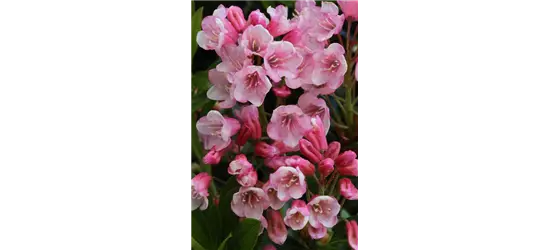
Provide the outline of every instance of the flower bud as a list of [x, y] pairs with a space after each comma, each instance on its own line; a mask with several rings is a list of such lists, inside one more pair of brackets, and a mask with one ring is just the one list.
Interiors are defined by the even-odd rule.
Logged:
[[350, 150], [348, 150], [338, 156], [334, 161], [336, 168], [336, 169], [341, 175], [358, 176], [358, 161], [356, 158], [356, 153]]
[[288, 233], [282, 217], [280, 211], [270, 209], [267, 212], [268, 225], [267, 229], [269, 238], [275, 243], [279, 245], [281, 245], [285, 242]]
[[256, 170], [252, 167], [244, 170], [237, 176], [237, 181], [241, 186], [246, 187], [253, 187], [257, 182], [258, 177], [257, 174]]
[[316, 163], [320, 162], [323, 158], [319, 151], [312, 145], [312, 143], [305, 139], [300, 139], [299, 141], [299, 145], [300, 151], [305, 157], [311, 161], [311, 162]]
[[285, 98], [291, 95], [291, 90], [284, 84], [278, 87], [273, 87], [272, 90], [274, 92], [275, 96], [282, 98]]
[[334, 161], [330, 158], [325, 158], [325, 159], [321, 161], [318, 165], [318, 169], [320, 173], [321, 179], [322, 179], [326, 178], [329, 174], [333, 172], [334, 168]]
[[203, 162], [206, 164], [210, 165], [214, 165], [219, 163], [224, 152], [225, 151], [218, 151], [216, 150], [216, 146], [213, 146], [211, 150], [203, 157]]
[[269, 21], [265, 15], [259, 10], [254, 10], [256, 11], [252, 11], [248, 17], [248, 24], [251, 25], [260, 25], [266, 28], [269, 23]]
[[320, 239], [327, 235], [327, 228], [321, 225], [320, 224], [318, 228], [313, 227], [309, 224], [308, 228], [308, 232], [311, 238], [314, 239]]
[[349, 19], [358, 21], [358, 0], [336, 0], [339, 5], [345, 17]]
[[272, 146], [264, 142], [257, 142], [255, 146], [255, 154], [261, 157], [266, 158], [271, 158], [280, 154], [280, 152], [278, 148], [274, 146]]
[[244, 172], [248, 171], [251, 167], [253, 170], [253, 165], [249, 162], [244, 154], [240, 154], [236, 156], [234, 160], [230, 162], [229, 166], [227, 169], [229, 174], [234, 175], [239, 175], [243, 172]]
[[339, 142], [335, 141], [333, 142], [332, 142], [328, 145], [328, 149], [325, 151], [324, 156], [326, 158], [330, 158], [335, 160], [339, 154], [341, 146]]
[[233, 26], [238, 32], [241, 32], [248, 26], [247, 21], [244, 16], [241, 8], [237, 6], [232, 6], [228, 8], [227, 14], [227, 18]]
[[291, 166], [299, 169], [303, 174], [307, 176], [311, 176], [314, 175], [315, 171], [315, 167], [312, 163], [307, 160], [302, 158], [302, 157], [293, 155], [295, 156], [290, 156], [285, 158], [284, 162], [285, 166]]
[[347, 236], [349, 244], [352, 249], [357, 250], [358, 248], [358, 225], [356, 221], [352, 220], [346, 222], [346, 226]]
[[327, 149], [328, 147], [325, 130], [323, 123], [319, 116], [316, 116], [311, 119], [312, 129], [308, 132], [306, 133], [305, 138], [309, 140], [314, 147], [320, 152], [321, 152]]
[[340, 192], [342, 196], [349, 200], [358, 200], [358, 190], [351, 181], [350, 179], [346, 178], [342, 178], [339, 182], [340, 188]]

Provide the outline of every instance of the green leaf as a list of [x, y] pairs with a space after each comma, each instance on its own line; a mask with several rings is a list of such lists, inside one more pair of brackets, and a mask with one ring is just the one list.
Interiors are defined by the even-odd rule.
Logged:
[[198, 158], [199, 161], [201, 161], [203, 156], [203, 150], [201, 142], [199, 140], [198, 136], [198, 132], [196, 128], [196, 121], [197, 121], [194, 114], [192, 114], [192, 116], [191, 123], [192, 121], [191, 129], [192, 127], [191, 142], [192, 150], [196, 158]]
[[234, 193], [238, 191], [239, 185], [235, 177], [233, 175], [226, 183], [220, 191], [220, 195], [219, 208], [221, 220], [221, 235], [229, 235], [238, 224], [238, 217], [234, 213], [231, 208], [230, 204], [232, 200]]
[[191, 82], [193, 93], [196, 91], [198, 93], [206, 92], [209, 88], [210, 87], [210, 83], [208, 77], [208, 72], [206, 71], [199, 71], [192, 75]]
[[193, 97], [192, 102], [192, 111], [193, 113], [199, 110], [207, 110], [211, 109], [211, 108], [215, 102], [211, 100], [204, 96], [199, 96], [201, 97]]
[[246, 250], [253, 250], [254, 247], [257, 241], [260, 228], [260, 221], [255, 219], [246, 218], [234, 229], [232, 234], [233, 236], [230, 241], [231, 249]]
[[200, 246], [200, 242], [199, 244], [195, 239], [191, 237], [191, 241], [193, 249], [198, 250], [206, 250], [201, 244]]
[[197, 48], [196, 36], [199, 30], [200, 32], [201, 28], [201, 24], [203, 12], [203, 7], [201, 7], [192, 15], [191, 26], [191, 33], [192, 31], [191, 37], [192, 41], [191, 42], [192, 50], [192, 54], [190, 55], [194, 56], [195, 53]]
[[225, 250], [226, 248], [227, 243], [232, 236], [232, 234], [229, 234], [223, 241], [218, 248], [218, 250]]
[[[210, 236], [210, 232], [208, 228], [206, 217], [206, 212], [204, 211], [196, 210], [192, 212], [191, 231], [193, 241], [200, 245], [204, 249], [211, 249], [212, 243], [213, 243]], [[195, 244], [193, 242], [193, 247]]]

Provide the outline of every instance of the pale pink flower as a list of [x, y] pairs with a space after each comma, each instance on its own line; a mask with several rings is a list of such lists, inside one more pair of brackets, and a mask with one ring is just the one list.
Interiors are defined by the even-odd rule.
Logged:
[[328, 145], [328, 149], [324, 152], [324, 157], [326, 158], [330, 158], [334, 160], [336, 159], [339, 154], [341, 146], [340, 142], [334, 141]]
[[222, 150], [229, 146], [231, 141], [231, 136], [235, 135], [240, 128], [240, 123], [235, 119], [222, 116], [220, 112], [215, 110], [210, 110], [206, 116], [200, 118], [197, 122], [196, 127], [201, 138], [204, 144], [204, 149], [210, 150], [214, 145], [218, 151]]
[[303, 9], [309, 7], [314, 6], [316, 5], [315, 0], [296, 0], [295, 5], [295, 9], [298, 13], [302, 11]]
[[264, 56], [264, 64], [265, 70], [269, 77], [275, 82], [279, 82], [282, 77], [295, 78], [297, 71], [297, 69], [303, 60], [302, 56], [297, 53], [292, 43], [285, 41], [275, 41], [270, 44]]
[[346, 18], [348, 18], [352, 20], [358, 20], [358, 0], [337, 0], [337, 2], [340, 7]]
[[320, 153], [318, 149], [314, 147], [312, 143], [305, 139], [300, 139], [299, 144], [301, 154], [314, 163], [319, 163], [323, 158], [322, 154]]
[[285, 241], [287, 237], [287, 229], [285, 225], [282, 217], [280, 213], [280, 211], [274, 210], [267, 210], [267, 215], [268, 225], [267, 229], [269, 238], [275, 243], [279, 245], [282, 245]]
[[291, 42], [294, 46], [294, 47], [302, 49], [305, 53], [311, 53], [323, 50], [326, 44], [326, 41], [319, 41], [308, 33], [307, 30], [303, 30], [296, 28], [286, 34], [283, 38], [284, 42], [285, 41]]
[[[304, 113], [314, 119], [318, 115], [322, 121], [323, 128], [325, 135], [328, 131], [330, 127], [330, 111], [325, 102], [322, 98], [317, 98], [317, 96], [309, 93], [305, 93], [299, 97], [297, 105], [301, 108]], [[315, 122], [317, 121], [312, 121]]]
[[298, 151], [299, 149], [298, 145], [292, 147], [285, 144], [284, 142], [280, 141], [275, 141], [271, 144], [274, 146], [279, 150], [281, 154], [285, 154], [286, 153]]
[[232, 94], [231, 89], [231, 83], [227, 79], [226, 73], [221, 72], [216, 69], [212, 69], [208, 71], [208, 79], [212, 85], [206, 94], [208, 98], [212, 100], [219, 101], [219, 108], [229, 108], [233, 107], [236, 102]]
[[242, 69], [247, 66], [252, 65], [252, 60], [246, 55], [244, 47], [233, 44], [227, 44], [222, 47], [216, 51], [222, 60], [216, 67], [217, 70], [221, 72], [227, 73], [227, 79], [230, 83], [234, 83], [234, 74]]
[[345, 17], [342, 15], [338, 15], [339, 11], [338, 7], [334, 3], [328, 2], [322, 2], [321, 7], [309, 7], [302, 10], [300, 14], [298, 27], [303, 30], [307, 30], [314, 38], [315, 36], [318, 41], [326, 41], [334, 35], [340, 32], [344, 22]]
[[327, 83], [330, 87], [338, 84], [340, 79], [344, 76], [347, 70], [347, 65], [344, 54], [345, 54], [345, 49], [338, 43], [332, 43], [323, 51], [315, 53], [313, 56], [313, 59], [315, 63], [315, 67], [312, 74], [312, 83], [317, 86]]
[[271, 89], [272, 85], [270, 81], [266, 75], [263, 67], [257, 66], [247, 66], [240, 71], [235, 74], [234, 92], [234, 96], [237, 101], [244, 103], [248, 101], [256, 106], [260, 106], [263, 102], [266, 95], [269, 91]]
[[318, 165], [318, 169], [320, 174], [321, 179], [322, 179], [326, 178], [329, 174], [333, 172], [334, 168], [334, 163], [333, 159], [329, 158], [325, 158], [325, 159], [321, 161]]
[[257, 156], [265, 158], [271, 158], [280, 154], [280, 152], [278, 148], [274, 146], [268, 144], [264, 142], [260, 141], [255, 145], [255, 149], [254, 151]]
[[267, 181], [262, 187], [268, 198], [269, 199], [270, 207], [275, 210], [278, 210], [284, 206], [285, 202], [279, 199], [277, 193], [277, 186], [272, 183], [273, 182]]
[[358, 225], [356, 221], [352, 220], [346, 222], [346, 226], [347, 236], [349, 244], [350, 247], [355, 250], [358, 250]]
[[358, 190], [351, 181], [350, 179], [346, 178], [342, 178], [339, 182], [340, 188], [340, 192], [342, 196], [349, 200], [358, 200]]
[[266, 12], [271, 16], [270, 22], [267, 27], [268, 31], [275, 37], [282, 35], [292, 30], [292, 26], [288, 18], [288, 8], [283, 5], [278, 5], [276, 8], [268, 7]]
[[303, 84], [302, 87], [306, 92], [315, 95], [328, 95], [334, 93], [342, 84], [344, 80], [344, 76], [340, 76], [342, 77], [332, 79], [330, 81], [320, 85], [310, 84]]
[[241, 187], [238, 192], [234, 194], [231, 203], [231, 209], [236, 215], [240, 217], [253, 218], [259, 220], [262, 215], [263, 210], [269, 208], [269, 202], [268, 198], [262, 189], [254, 187]]
[[244, 16], [241, 8], [237, 6], [232, 6], [228, 8], [227, 13], [227, 18], [233, 26], [238, 32], [241, 32], [248, 26], [246, 18]]
[[259, 121], [259, 115], [257, 107], [252, 105], [249, 105], [244, 107], [239, 110], [234, 111], [235, 115], [238, 117], [242, 124], [239, 134], [237, 138], [237, 145], [244, 145], [249, 138], [257, 140], [261, 138], [262, 130], [261, 125]]
[[208, 195], [209, 197], [208, 188], [211, 181], [211, 177], [207, 173], [203, 172], [196, 175], [191, 181], [191, 193], [192, 201], [191, 203], [192, 207], [192, 211], [200, 207], [200, 210], [205, 210], [208, 206]]
[[310, 215], [309, 222], [312, 226], [317, 228], [321, 225], [325, 227], [330, 228], [334, 226], [337, 222], [337, 215], [340, 210], [340, 206], [338, 202], [334, 197], [328, 196], [317, 196], [311, 200], [308, 204]]
[[272, 139], [282, 141], [286, 146], [291, 147], [297, 146], [300, 139], [303, 138], [304, 134], [312, 128], [310, 120], [302, 111], [298, 106], [294, 105], [278, 106], [273, 112], [270, 122], [267, 127], [267, 134]]
[[306, 176], [310, 176], [314, 175], [315, 171], [315, 167], [312, 163], [305, 159], [299, 156], [295, 155], [291, 156], [286, 156], [284, 160], [286, 166], [297, 168]]
[[312, 82], [311, 78], [314, 67], [314, 61], [312, 60], [312, 56], [313, 55], [309, 54], [302, 53], [303, 57], [302, 63], [297, 67], [295, 77], [293, 78], [289, 78], [287, 77], [285, 82], [288, 87], [292, 89], [296, 89], [300, 87], [302, 87], [302, 85], [311, 84]]
[[287, 156], [273, 156], [275, 157], [267, 158], [264, 160], [264, 164], [268, 167], [274, 170], [276, 170], [281, 167], [286, 165], [285, 159], [286, 161]]
[[309, 216], [309, 211], [307, 205], [304, 201], [300, 200], [294, 200], [291, 207], [286, 212], [286, 214], [284, 220], [285, 224], [294, 230], [299, 230], [303, 229], [308, 222]]
[[245, 29], [240, 40], [240, 44], [244, 49], [246, 55], [250, 55], [254, 54], [255, 55], [264, 56], [266, 51], [268, 47], [273, 41], [273, 37], [263, 26], [259, 25], [251, 26]]
[[261, 216], [260, 219], [260, 230], [258, 234], [259, 235], [261, 235], [263, 233], [264, 229], [268, 227], [268, 223], [265, 217], [263, 216]]
[[203, 19], [201, 24], [202, 30], [198, 32], [196, 40], [198, 45], [202, 48], [206, 50], [211, 50], [220, 49], [223, 45], [228, 44], [235, 43], [238, 37], [238, 33], [232, 25], [226, 18], [227, 13], [224, 6], [221, 4], [212, 16], [208, 16]]
[[286, 167], [284, 166], [277, 169], [274, 173], [270, 175], [269, 181], [275, 185], [276, 185], [277, 195], [280, 200], [284, 201], [288, 201], [290, 198], [297, 199], [301, 198], [306, 191], [307, 185], [305, 181], [305, 176], [299, 169], [291, 167]]
[[343, 175], [354, 176], [358, 176], [358, 160], [355, 158], [357, 157], [356, 153], [350, 150], [348, 150], [341, 154], [335, 159], [334, 160], [336, 168], [339, 174]]
[[248, 169], [253, 169], [253, 165], [249, 162], [244, 154], [240, 154], [236, 156], [234, 160], [229, 163], [229, 167], [227, 169], [229, 174], [232, 175], [238, 175], [242, 173], [243, 172], [248, 171]]
[[264, 13], [263, 13], [259, 10], [255, 10], [250, 13], [248, 17], [248, 24], [251, 25], [260, 25], [264, 27], [266, 29], [269, 23], [269, 19], [266, 17]]
[[252, 167], [250, 168], [244, 168], [237, 177], [237, 181], [241, 186], [246, 187], [250, 187], [255, 186], [256, 183], [258, 178], [256, 170]]
[[312, 239], [321, 239], [327, 235], [327, 228], [325, 227], [321, 224], [318, 225], [318, 227], [314, 227], [309, 224], [308, 228], [308, 232]]

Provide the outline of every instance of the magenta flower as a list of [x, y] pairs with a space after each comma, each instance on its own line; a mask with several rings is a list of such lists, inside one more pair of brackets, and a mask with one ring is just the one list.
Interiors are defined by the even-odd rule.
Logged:
[[[300, 87], [302, 87], [302, 85], [311, 84], [312, 82], [311, 78], [314, 67], [314, 63], [312, 59], [312, 55], [305, 54], [303, 57], [302, 63], [297, 67], [295, 77], [293, 78], [286, 78], [286, 84], [289, 88], [296, 89]], [[302, 55], [304, 54], [303, 52]]]
[[318, 165], [318, 169], [320, 174], [321, 179], [322, 179], [326, 178], [329, 174], [333, 172], [334, 168], [334, 161], [330, 158], [325, 158], [325, 159], [321, 161]]
[[274, 92], [275, 96], [282, 98], [285, 98], [291, 95], [291, 90], [285, 85], [283, 84], [277, 87], [272, 88], [273, 92]]
[[312, 143], [305, 139], [300, 139], [299, 144], [301, 154], [305, 156], [306, 158], [314, 163], [319, 163], [323, 158], [323, 157], [317, 148], [314, 147]]
[[308, 228], [308, 232], [312, 239], [321, 239], [327, 235], [327, 228], [321, 225], [322, 224], [317, 225], [320, 227], [314, 227], [309, 224]]
[[282, 141], [287, 147], [296, 147], [299, 141], [312, 127], [310, 120], [298, 106], [294, 105], [278, 106], [273, 112], [270, 122], [267, 127], [267, 134], [272, 139]]
[[241, 186], [246, 187], [254, 187], [257, 182], [258, 177], [257, 174], [256, 170], [252, 167], [253, 168], [244, 168], [237, 177], [237, 181]]
[[227, 44], [220, 49], [216, 51], [222, 60], [216, 67], [217, 70], [221, 72], [227, 73], [227, 80], [232, 83], [234, 82], [234, 74], [242, 69], [247, 66], [252, 65], [251, 59], [246, 55], [244, 47], [233, 44]]
[[337, 0], [337, 2], [345, 16], [347, 18], [358, 21], [358, 0]]
[[284, 201], [288, 201], [290, 198], [297, 199], [301, 198], [306, 191], [307, 185], [305, 181], [305, 176], [300, 170], [296, 168], [283, 166], [277, 169], [274, 173], [270, 175], [269, 181], [276, 186], [277, 196], [280, 200]]
[[233, 26], [238, 32], [241, 32], [248, 26], [246, 18], [244, 16], [241, 8], [237, 6], [232, 6], [228, 8], [227, 13], [227, 18]]
[[280, 154], [280, 152], [278, 148], [274, 146], [268, 144], [264, 142], [260, 141], [261, 142], [256, 143], [254, 152], [255, 152], [256, 155], [263, 158], [271, 158]]
[[319, 41], [326, 41], [334, 35], [340, 32], [345, 18], [343, 15], [338, 15], [339, 11], [338, 7], [334, 3], [328, 2], [322, 2], [321, 7], [309, 7], [302, 10], [300, 14], [298, 26], [301, 30], [306, 30], [314, 37]]
[[269, 23], [269, 19], [259, 10], [255, 10], [250, 13], [248, 17], [248, 24], [251, 25], [260, 25], [264, 27], [266, 29]]
[[287, 229], [285, 225], [282, 217], [280, 213], [280, 211], [272, 210], [267, 210], [267, 215], [268, 225], [267, 229], [269, 238], [275, 243], [279, 245], [282, 245], [285, 241], [287, 237]]
[[227, 80], [227, 76], [225, 73], [221, 72], [216, 69], [212, 69], [208, 71], [208, 79], [212, 85], [206, 94], [208, 98], [212, 100], [219, 101], [219, 108], [229, 108], [233, 107], [236, 102], [232, 94], [231, 87], [231, 83]]
[[314, 95], [309, 93], [305, 93], [299, 97], [297, 105], [301, 108], [304, 113], [312, 118], [316, 116], [320, 117], [322, 121], [322, 129], [324, 129], [324, 137], [328, 131], [330, 127], [330, 111], [325, 102], [322, 98], [318, 98]]
[[243, 33], [240, 41], [240, 45], [244, 48], [246, 55], [250, 55], [254, 54], [255, 55], [264, 56], [266, 51], [268, 47], [273, 41], [273, 37], [263, 26], [259, 25], [249, 26]]
[[358, 190], [351, 181], [351, 180], [347, 178], [343, 178], [339, 180], [340, 188], [340, 192], [342, 196], [349, 200], [358, 200]]
[[270, 44], [264, 56], [264, 64], [265, 70], [268, 76], [275, 82], [279, 82], [283, 76], [289, 78], [296, 78], [297, 69], [300, 65], [302, 61], [302, 56], [297, 53], [295, 48], [290, 42], [282, 41], [275, 41]]
[[326, 158], [330, 158], [334, 160], [336, 159], [339, 154], [341, 146], [340, 142], [334, 141], [328, 145], [328, 149], [324, 152], [324, 157]]
[[264, 245], [263, 250], [276, 250], [276, 247], [275, 247], [271, 244], [265, 246]]
[[215, 146], [218, 151], [222, 150], [229, 146], [231, 141], [231, 136], [235, 135], [240, 128], [240, 123], [236, 119], [225, 117], [223, 117], [219, 111], [213, 110], [208, 112], [206, 116], [200, 118], [197, 122], [196, 127], [201, 138], [204, 144], [204, 148], [208, 150]]
[[312, 83], [318, 86], [326, 83], [330, 86], [334, 86], [338, 84], [340, 80], [345, 74], [347, 70], [347, 65], [344, 54], [345, 54], [345, 49], [338, 43], [331, 43], [324, 51], [315, 53], [313, 56], [313, 59], [315, 63], [315, 67], [312, 74]]
[[337, 171], [342, 175], [354, 176], [358, 176], [358, 160], [355, 158], [357, 157], [356, 153], [350, 150], [348, 150], [341, 154], [335, 159], [334, 160], [336, 168]]
[[232, 175], [239, 175], [243, 172], [249, 171], [247, 170], [249, 169], [253, 169], [253, 165], [249, 162], [244, 154], [240, 154], [236, 156], [234, 160], [229, 163], [229, 167], [227, 169], [229, 174]]
[[226, 18], [227, 14], [224, 5], [220, 5], [214, 12], [212, 16], [208, 16], [203, 19], [201, 24], [202, 30], [197, 33], [197, 44], [202, 48], [206, 50], [213, 50], [220, 49], [223, 45], [227, 44], [231, 44], [236, 42], [238, 37], [238, 33], [232, 25]]
[[209, 197], [208, 188], [211, 181], [211, 177], [207, 173], [203, 172], [196, 175], [191, 181], [191, 190], [192, 201], [191, 203], [192, 207], [192, 211], [200, 207], [200, 210], [205, 210], [208, 206], [208, 195]]
[[203, 157], [203, 161], [205, 164], [212, 165], [218, 164], [220, 162], [221, 158], [224, 153], [224, 151], [218, 151], [216, 150], [216, 146], [213, 146], [207, 154]]
[[272, 85], [270, 81], [267, 77], [263, 68], [259, 66], [247, 66], [240, 71], [235, 74], [234, 95], [235, 99], [240, 102], [244, 103], [249, 101], [256, 106], [260, 106], [263, 102], [266, 95], [270, 90]]
[[294, 200], [291, 207], [286, 212], [285, 218], [284, 219], [284, 223], [288, 226], [294, 230], [299, 230], [303, 229], [308, 222], [309, 218], [309, 211], [307, 205], [304, 201], [300, 200]]
[[270, 207], [275, 210], [278, 210], [284, 206], [285, 202], [279, 199], [277, 189], [276, 191], [277, 186], [272, 183], [273, 182], [267, 181], [262, 187], [268, 198], [269, 199]]
[[309, 223], [314, 227], [318, 228], [322, 226], [329, 228], [333, 227], [337, 222], [337, 215], [340, 210], [340, 206], [335, 198], [330, 196], [317, 196], [308, 203], [310, 214]]
[[259, 188], [253, 187], [241, 187], [239, 191], [233, 195], [233, 198], [231, 204], [231, 209], [236, 215], [240, 217], [253, 218], [259, 220], [262, 215], [263, 210], [269, 208], [269, 202], [267, 197], [263, 190]]
[[268, 30], [273, 37], [276, 37], [284, 34], [292, 30], [292, 26], [288, 18], [288, 8], [283, 5], [278, 5], [276, 8], [268, 7], [266, 12], [271, 16], [270, 22], [267, 27]]
[[261, 138], [262, 130], [261, 125], [259, 121], [259, 115], [257, 107], [252, 105], [248, 105], [239, 110], [234, 111], [235, 115], [238, 117], [242, 124], [239, 134], [237, 138], [237, 145], [244, 145], [249, 138], [257, 140]]
[[358, 250], [358, 225], [356, 221], [352, 220], [351, 221], [347, 221], [346, 224], [347, 236], [350, 247], [355, 250]]
[[[322, 121], [319, 116], [314, 116], [311, 120], [312, 127], [313, 127], [310, 131], [305, 134], [305, 138], [310, 141], [313, 146], [320, 152], [324, 152], [327, 148], [328, 146], [326, 136], [327, 132], [324, 128], [323, 122]], [[324, 158], [321, 155], [320, 159]]]

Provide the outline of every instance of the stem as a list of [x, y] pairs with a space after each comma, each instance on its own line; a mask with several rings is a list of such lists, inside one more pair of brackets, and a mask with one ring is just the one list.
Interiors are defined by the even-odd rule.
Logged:
[[261, 130], [266, 130], [267, 122], [267, 117], [266, 113], [264, 109], [264, 105], [261, 105], [259, 108], [260, 118], [260, 122], [262, 126], [263, 129]]
[[325, 96], [326, 102], [327, 102], [330, 109], [334, 115], [333, 117], [337, 118], [335, 119], [338, 123], [342, 123], [341, 117], [339, 115], [336, 111], [336, 110], [332, 104], [330, 100], [327, 96]]
[[340, 203], [340, 205], [342, 208], [346, 200], [344, 197]]

